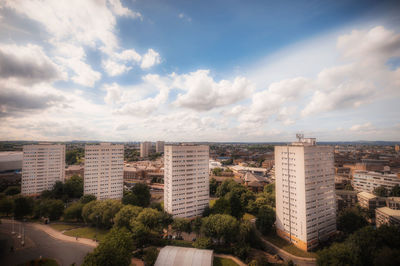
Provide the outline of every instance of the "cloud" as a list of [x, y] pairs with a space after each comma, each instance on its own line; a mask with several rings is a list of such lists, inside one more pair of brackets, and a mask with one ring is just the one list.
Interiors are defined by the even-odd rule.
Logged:
[[142, 20], [142, 16], [141, 13], [137, 12], [135, 12], [125, 7], [123, 7], [120, 1], [121, 0], [108, 0], [108, 1], [112, 8], [113, 12], [117, 15], [121, 16], [125, 16], [134, 18], [138, 18]]
[[357, 124], [353, 125], [350, 129], [350, 131], [369, 131], [375, 129], [375, 127], [369, 122], [367, 122], [363, 124]]
[[178, 94], [176, 101], [174, 103], [176, 106], [188, 108], [200, 111], [206, 111], [218, 107], [229, 105], [249, 97], [253, 90], [252, 84], [245, 77], [236, 77], [233, 81], [223, 80], [216, 82], [210, 75], [210, 70], [197, 70], [196, 72], [192, 72], [188, 74], [179, 75], [173, 74], [172, 76], [174, 79], [172, 86], [186, 92]]
[[114, 61], [110, 60], [104, 60], [106, 61], [102, 61], [102, 65], [104, 69], [105, 69], [109, 76], [115, 76], [120, 75], [132, 69], [132, 67], [129, 67], [124, 64], [120, 64]]
[[59, 94], [46, 89], [42, 90], [38, 90], [37, 88], [33, 87], [28, 88], [11, 82], [0, 81], [0, 117], [18, 116], [24, 114], [30, 114], [33, 112], [37, 112], [42, 111], [49, 108], [53, 106], [57, 106], [63, 104], [65, 98]]
[[114, 83], [110, 85], [105, 85], [103, 88], [107, 93], [104, 99], [104, 101], [108, 104], [115, 104], [119, 102], [122, 98], [123, 91], [119, 85], [115, 83]]
[[42, 48], [36, 45], [30, 44], [24, 46], [0, 44], [0, 78], [7, 79], [15, 79], [20, 82], [29, 84], [41, 82], [50, 82], [58, 79], [62, 79], [64, 74], [60, 71], [58, 66], [44, 53]]
[[191, 22], [192, 21], [191, 17], [190, 17], [183, 13], [179, 13], [178, 15], [178, 19], [179, 18], [183, 20], [187, 20], [185, 21]]
[[153, 66], [161, 63], [161, 58], [158, 52], [157, 52], [152, 49], [148, 49], [147, 53], [144, 55], [143, 56], [141, 64], [141, 68], [143, 69], [147, 69]]
[[129, 49], [123, 51], [119, 53], [114, 53], [110, 55], [108, 60], [103, 60], [102, 63], [103, 68], [105, 69], [109, 76], [117, 76], [125, 73], [132, 69], [132, 65], [140, 62], [142, 58], [140, 54], [139, 54], [133, 49]]

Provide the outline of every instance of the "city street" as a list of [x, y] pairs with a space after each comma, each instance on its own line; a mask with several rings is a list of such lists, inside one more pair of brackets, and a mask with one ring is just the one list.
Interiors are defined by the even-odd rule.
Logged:
[[[19, 231], [19, 223], [16, 222], [15, 228], [16, 234], [12, 236], [12, 223], [9, 221], [2, 220], [2, 224], [0, 224], [0, 239], [7, 239], [7, 245], [5, 253], [0, 257], [0, 265], [15, 265], [29, 261], [29, 260], [38, 258], [41, 256], [44, 258], [52, 258], [57, 260], [62, 265], [70, 265], [74, 263], [78, 265], [82, 263], [84, 258], [87, 253], [92, 251], [93, 247], [83, 244], [63, 241], [53, 238], [43, 231], [36, 229], [32, 224], [24, 224], [25, 232], [25, 244], [23, 248], [20, 243], [22, 240], [17, 238]], [[11, 246], [15, 247], [12, 253], [11, 251]]]

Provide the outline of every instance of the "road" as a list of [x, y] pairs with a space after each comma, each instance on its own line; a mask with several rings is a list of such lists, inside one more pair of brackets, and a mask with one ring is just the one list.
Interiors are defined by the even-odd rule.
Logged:
[[[7, 239], [7, 247], [5, 253], [0, 256], [0, 265], [15, 265], [26, 262], [33, 259], [39, 258], [40, 256], [55, 259], [62, 265], [68, 266], [74, 263], [81, 265], [86, 254], [92, 251], [94, 247], [88, 245], [63, 241], [54, 238], [30, 224], [24, 224], [26, 238], [24, 247], [20, 245], [21, 240], [17, 238], [18, 232], [15, 236], [11, 234], [12, 228], [12, 224], [8, 221], [2, 220], [2, 224], [0, 224], [0, 239]], [[19, 227], [16, 221], [15, 229], [19, 232]], [[14, 252], [9, 251], [12, 245], [14, 248]]]

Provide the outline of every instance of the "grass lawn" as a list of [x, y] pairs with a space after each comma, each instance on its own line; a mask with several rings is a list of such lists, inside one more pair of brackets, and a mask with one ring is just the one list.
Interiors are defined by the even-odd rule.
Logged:
[[301, 250], [292, 244], [286, 241], [278, 236], [274, 233], [269, 234], [271, 235], [265, 236], [264, 237], [265, 239], [284, 250], [294, 255], [302, 257], [315, 258], [317, 257], [316, 253], [310, 252], [308, 252]]
[[77, 236], [82, 238], [95, 239], [96, 234], [97, 232], [97, 239], [100, 241], [104, 240], [105, 236], [109, 231], [110, 230], [101, 229], [97, 229], [93, 227], [80, 227], [82, 228], [78, 228], [67, 231], [63, 234], [70, 236], [76, 237]]
[[59, 266], [59, 265], [55, 260], [46, 258], [42, 258], [41, 260], [39, 259], [31, 260], [25, 263], [21, 264], [18, 265], [20, 266]]
[[251, 220], [255, 218], [255, 216], [251, 214], [247, 213], [245, 213], [243, 217], [244, 220]]
[[239, 265], [230, 259], [217, 257], [214, 257], [213, 262], [213, 266], [237, 266]]
[[76, 225], [62, 224], [50, 224], [50, 228], [51, 227], [56, 230], [59, 231], [69, 230], [74, 229], [80, 227]]

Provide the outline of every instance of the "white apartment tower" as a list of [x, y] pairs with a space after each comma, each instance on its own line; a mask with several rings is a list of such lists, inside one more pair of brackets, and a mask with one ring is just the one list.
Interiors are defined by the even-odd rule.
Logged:
[[205, 145], [165, 145], [164, 154], [164, 207], [165, 211], [171, 214], [175, 217], [185, 217], [187, 218], [199, 216], [201, 215], [205, 207], [209, 205], [209, 147]]
[[145, 141], [146, 142], [141, 142], [140, 145], [140, 157], [148, 157], [150, 153], [151, 149], [151, 142]]
[[286, 146], [275, 146], [275, 165], [276, 187], [276, 226], [278, 235], [294, 244], [301, 249], [306, 251], [312, 249], [317, 246], [320, 240], [324, 240], [336, 232], [336, 225], [334, 177], [334, 157], [333, 147], [329, 146], [320, 146], [316, 145], [316, 140], [312, 138], [305, 138], [300, 134], [298, 134], [299, 141]]
[[65, 176], [65, 145], [54, 145], [44, 144], [42, 145], [27, 145], [23, 146], [23, 158], [22, 171], [21, 190], [21, 194], [26, 195], [37, 195], [46, 190], [51, 190], [56, 182], [57, 181], [64, 182]]
[[157, 141], [156, 144], [156, 152], [159, 153], [163, 153], [164, 151], [164, 146], [165, 142], [163, 141]]
[[84, 178], [84, 195], [88, 194], [95, 195], [99, 199], [121, 199], [123, 195], [123, 177], [124, 155], [124, 145], [117, 145], [106, 143], [102, 143], [99, 145], [85, 145], [85, 155]]

